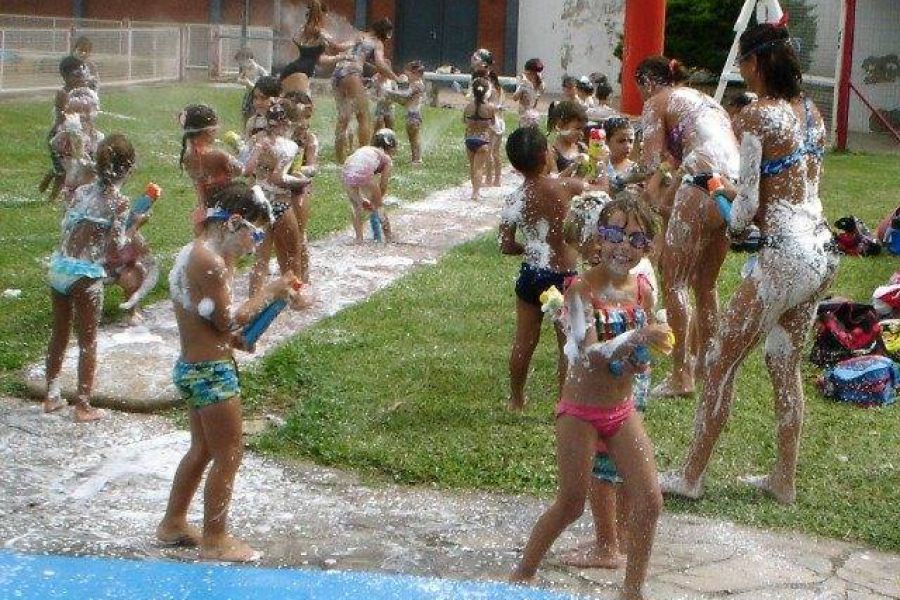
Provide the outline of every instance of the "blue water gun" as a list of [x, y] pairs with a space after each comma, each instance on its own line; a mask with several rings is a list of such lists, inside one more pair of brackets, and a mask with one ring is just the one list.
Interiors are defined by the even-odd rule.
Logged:
[[131, 227], [136, 217], [148, 212], [156, 200], [160, 197], [162, 190], [160, 186], [152, 182], [147, 185], [144, 193], [133, 201], [126, 222], [126, 229]]
[[374, 240], [377, 242], [383, 242], [383, 229], [382, 222], [378, 213], [376, 210], [372, 210], [369, 216], [369, 221], [372, 231]]
[[[287, 300], [279, 298], [271, 302], [244, 327], [240, 334], [242, 341], [247, 348], [252, 348], [264, 332], [268, 329], [275, 319], [287, 306]], [[302, 283], [295, 281], [292, 285], [293, 290], [298, 290], [302, 287]]]

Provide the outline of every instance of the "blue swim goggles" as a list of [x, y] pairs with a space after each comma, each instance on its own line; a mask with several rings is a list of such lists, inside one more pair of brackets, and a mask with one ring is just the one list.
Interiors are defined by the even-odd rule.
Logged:
[[626, 238], [631, 246], [636, 249], [643, 250], [649, 247], [652, 243], [652, 238], [648, 237], [643, 231], [637, 231], [626, 234], [623, 228], [612, 226], [604, 226], [600, 225], [598, 229], [599, 236], [606, 241], [617, 244], [622, 243]]
[[[265, 239], [265, 231], [245, 219], [241, 215], [236, 215], [241, 219], [237, 227], [245, 227], [249, 229], [254, 243], [258, 245]], [[227, 222], [234, 213], [231, 213], [218, 207], [207, 209], [207, 213], [206, 220], [215, 220]]]

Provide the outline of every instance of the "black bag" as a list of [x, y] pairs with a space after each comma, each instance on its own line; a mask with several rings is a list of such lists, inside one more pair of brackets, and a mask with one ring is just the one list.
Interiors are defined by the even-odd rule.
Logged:
[[883, 344], [881, 340], [881, 326], [873, 305], [841, 300], [831, 300], [820, 303], [817, 309], [817, 314], [814, 324], [815, 336], [810, 357], [811, 362], [822, 367], [830, 367], [841, 361], [851, 357], [872, 354], [883, 354]]

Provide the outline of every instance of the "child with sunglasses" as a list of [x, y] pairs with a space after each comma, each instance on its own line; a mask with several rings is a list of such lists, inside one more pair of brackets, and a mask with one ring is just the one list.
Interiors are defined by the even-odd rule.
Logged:
[[[240, 257], [252, 253], [262, 237], [262, 227], [271, 222], [271, 208], [260, 190], [235, 181], [216, 190], [209, 198], [206, 216], [194, 241], [181, 249], [170, 273], [169, 284], [182, 350], [173, 370], [173, 381], [190, 409], [191, 444], [176, 471], [165, 515], [156, 532], [157, 538], [164, 544], [198, 546], [201, 559], [240, 562], [256, 560], [260, 555], [246, 543], [228, 534], [227, 518], [235, 477], [241, 461], [243, 447], [239, 377], [232, 353], [233, 347], [249, 351], [239, 332], [277, 298], [290, 298], [293, 306], [299, 307], [296, 280], [292, 274], [276, 279], [240, 306], [234, 305], [232, 293], [235, 264]], [[207, 467], [211, 464], [204, 490], [204, 515], [202, 532], [187, 523], [187, 510]]]
[[601, 212], [598, 231], [590, 251], [591, 268], [569, 286], [559, 317], [566, 332], [565, 356], [568, 361], [567, 376], [556, 411], [557, 458], [559, 486], [555, 503], [540, 517], [532, 532], [522, 560], [509, 578], [516, 583], [532, 580], [543, 557], [560, 534], [582, 515], [591, 479], [592, 464], [598, 442], [604, 442], [622, 477], [630, 511], [626, 568], [623, 597], [629, 600], [641, 599], [662, 499], [657, 480], [653, 448], [633, 401], [633, 375], [648, 368], [648, 346], [664, 351], [671, 349], [671, 332], [667, 325], [651, 322], [652, 297], [645, 281], [630, 272], [649, 252], [656, 226], [648, 207], [628, 195], [608, 203]]

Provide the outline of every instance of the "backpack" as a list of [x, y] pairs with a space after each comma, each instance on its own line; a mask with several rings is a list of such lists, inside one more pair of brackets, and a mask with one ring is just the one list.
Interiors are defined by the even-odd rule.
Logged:
[[814, 324], [815, 336], [810, 357], [812, 363], [822, 367], [828, 367], [848, 358], [881, 352], [881, 329], [877, 315], [872, 305], [839, 300], [819, 303]]
[[838, 246], [843, 253], [849, 256], [874, 256], [881, 253], [881, 245], [864, 223], [853, 215], [840, 218], [835, 222], [835, 226], [840, 232], [835, 237]]
[[818, 383], [824, 396], [840, 401], [853, 403], [866, 407], [892, 404], [896, 400], [897, 388], [900, 383], [900, 367], [890, 358], [875, 355], [855, 357], [842, 361], [832, 368], [827, 370]]

